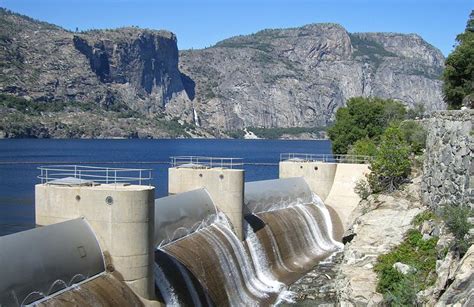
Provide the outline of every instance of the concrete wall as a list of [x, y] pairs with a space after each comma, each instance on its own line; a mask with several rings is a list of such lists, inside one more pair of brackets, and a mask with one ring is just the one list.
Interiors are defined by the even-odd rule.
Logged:
[[333, 185], [337, 164], [335, 163], [310, 162], [283, 161], [279, 163], [279, 178], [304, 177], [311, 190], [319, 196], [324, 201], [328, 195]]
[[132, 289], [137, 294], [146, 299], [154, 299], [153, 251], [154, 221], [154, 187], [131, 185], [127, 186], [111, 185], [102, 185], [90, 187], [82, 186], [75, 186], [71, 187], [45, 184], [37, 184], [35, 190], [36, 224], [44, 226], [80, 217], [84, 217], [89, 222], [97, 237], [106, 259], [108, 270], [114, 269]]
[[205, 188], [209, 193], [214, 203], [220, 211], [224, 212], [229, 218], [234, 228], [234, 233], [243, 241], [243, 228], [242, 230], [243, 216], [244, 186], [244, 171], [239, 169], [211, 168], [206, 169], [184, 168], [169, 168], [169, 195], [190, 191], [200, 188]]
[[366, 174], [369, 173], [369, 164], [358, 164], [338, 163], [337, 168], [332, 189], [325, 200], [325, 204], [333, 208], [339, 215], [343, 224], [344, 230], [348, 229], [352, 223], [351, 216], [352, 213], [362, 199], [355, 193], [354, 189], [357, 181], [365, 177]]
[[354, 188], [357, 181], [365, 176], [369, 171], [368, 164], [332, 163], [300, 161], [283, 161], [279, 163], [280, 173], [280, 178], [300, 177], [304, 177], [312, 191], [320, 197], [327, 206], [335, 210], [339, 216], [345, 229], [349, 227], [352, 222], [350, 219], [351, 214], [360, 201], [360, 197], [355, 193]]
[[436, 112], [429, 120], [427, 126], [428, 133], [421, 189], [423, 202], [431, 207], [435, 209], [445, 204], [449, 204], [474, 207], [474, 165], [473, 161], [474, 151], [474, 138], [472, 134], [474, 115], [474, 110], [464, 110], [460, 111], [448, 111]]

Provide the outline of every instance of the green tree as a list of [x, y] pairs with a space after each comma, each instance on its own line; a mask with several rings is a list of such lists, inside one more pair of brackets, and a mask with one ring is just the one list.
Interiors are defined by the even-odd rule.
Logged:
[[350, 147], [348, 154], [353, 155], [375, 156], [377, 152], [377, 147], [375, 143], [371, 139], [367, 138], [363, 138], [363, 139], [358, 140], [352, 145]]
[[445, 100], [451, 108], [460, 108], [462, 105], [463, 99], [469, 96], [473, 102], [474, 100], [474, 11], [471, 11], [464, 34], [459, 34], [456, 38], [456, 43], [454, 51], [447, 57], [445, 64], [445, 69], [443, 75], [444, 84], [443, 88]]
[[411, 150], [414, 154], [419, 154], [423, 151], [426, 146], [426, 142], [427, 134], [426, 130], [420, 124], [415, 121], [411, 120], [407, 120], [400, 123], [400, 129], [406, 142], [410, 146]]
[[371, 172], [368, 176], [368, 181], [370, 185], [371, 189], [374, 193], [385, 191], [391, 192], [399, 188], [400, 185], [406, 182], [411, 170], [411, 164], [409, 158], [410, 152], [410, 148], [404, 139], [403, 134], [399, 127], [395, 125], [392, 125], [387, 128], [382, 137], [382, 140], [376, 155], [370, 166]]
[[356, 97], [348, 100], [346, 107], [339, 108], [336, 113], [336, 120], [333, 126], [328, 130], [329, 138], [331, 139], [334, 153], [339, 154], [344, 154], [348, 152], [350, 145], [361, 139], [366, 138], [377, 139], [383, 133], [385, 129], [390, 123], [400, 121], [404, 119], [406, 114], [406, 109], [401, 103], [390, 99], [386, 100], [379, 98], [372, 98]]

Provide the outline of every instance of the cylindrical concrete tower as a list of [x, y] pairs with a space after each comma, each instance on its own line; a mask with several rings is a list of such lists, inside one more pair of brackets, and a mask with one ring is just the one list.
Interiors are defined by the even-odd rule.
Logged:
[[84, 185], [58, 185], [48, 183], [35, 185], [36, 223], [41, 226], [48, 225], [80, 217], [84, 217], [90, 224], [98, 239], [106, 260], [107, 270], [117, 272], [126, 284], [139, 296], [148, 300], [154, 299], [153, 251], [154, 219], [154, 186], [107, 184], [83, 186]]
[[235, 234], [243, 241], [243, 208], [244, 186], [244, 171], [241, 169], [231, 169], [219, 167], [207, 168], [201, 168], [173, 167], [169, 169], [169, 194], [171, 195], [201, 188], [205, 188], [207, 190], [218, 209], [227, 215], [233, 225]]

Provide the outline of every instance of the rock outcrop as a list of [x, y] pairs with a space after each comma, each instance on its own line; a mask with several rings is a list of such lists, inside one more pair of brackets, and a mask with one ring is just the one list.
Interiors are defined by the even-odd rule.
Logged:
[[335, 111], [344, 104], [348, 98], [359, 96], [376, 96], [400, 100], [410, 107], [422, 103], [428, 111], [446, 108], [442, 100], [440, 75], [444, 64], [444, 58], [440, 51], [427, 43], [420, 36], [389, 33], [349, 33], [338, 24], [311, 24], [300, 28], [265, 30], [252, 35], [229, 38], [212, 47], [200, 50], [188, 50], [180, 52], [180, 69], [195, 81], [194, 104], [203, 126], [209, 126], [227, 130], [242, 129], [246, 127], [305, 127], [326, 126], [334, 117]]
[[366, 200], [361, 201], [353, 216], [354, 223], [351, 231], [354, 237], [344, 248], [344, 257], [340, 266], [336, 282], [337, 293], [341, 306], [371, 306], [382, 305], [383, 299], [382, 294], [376, 292], [376, 288], [378, 280], [373, 268], [377, 261], [377, 257], [388, 252], [403, 241], [406, 232], [413, 227], [411, 223], [414, 217], [423, 210], [420, 200], [419, 185], [420, 178], [417, 178], [402, 191], [389, 195], [372, 195]]
[[474, 245], [472, 245], [453, 271], [451, 276], [450, 284], [441, 296], [435, 306], [474, 306]]

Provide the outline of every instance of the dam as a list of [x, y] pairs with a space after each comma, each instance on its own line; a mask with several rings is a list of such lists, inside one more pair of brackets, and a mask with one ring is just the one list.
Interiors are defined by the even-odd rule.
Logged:
[[36, 222], [40, 227], [0, 238], [0, 267], [4, 273], [0, 283], [0, 306], [77, 304], [84, 305], [189, 306], [264, 306], [290, 300], [291, 294], [286, 289], [318, 263], [342, 248], [341, 237], [350, 220], [350, 213], [359, 200], [353, 190], [354, 183], [369, 171], [366, 158], [287, 154], [280, 157], [280, 179], [246, 182], [241, 160], [229, 158], [197, 157], [173, 157], [169, 171], [169, 196], [154, 199], [154, 187], [149, 184], [152, 174], [145, 169], [95, 168], [71, 166], [41, 167], [40, 182], [36, 187]]

